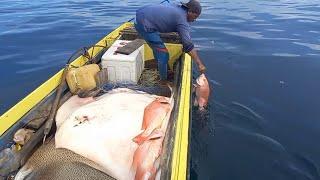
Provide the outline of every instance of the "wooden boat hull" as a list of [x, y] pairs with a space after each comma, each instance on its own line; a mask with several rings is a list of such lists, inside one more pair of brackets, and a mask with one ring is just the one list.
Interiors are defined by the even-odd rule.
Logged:
[[[63, 69], [41, 85], [0, 117], [0, 167], [7, 167], [7, 169], [0, 170], [0, 175], [3, 177], [15, 172], [19, 167], [23, 166], [26, 161], [30, 157], [42, 140], [43, 136], [43, 125], [49, 114], [52, 102], [55, 96], [56, 89], [60, 81]], [[175, 69], [174, 85], [176, 93], [175, 102], [175, 106], [170, 118], [170, 122], [164, 142], [164, 154], [162, 158], [161, 165], [162, 172], [161, 179], [188, 179], [189, 159], [188, 153], [190, 140], [191, 114], [190, 104], [191, 98], [191, 83], [192, 65], [190, 56], [181, 52], [181, 44], [165, 43], [170, 52], [170, 65], [171, 69]], [[12, 138], [15, 132], [22, 127], [28, 127], [36, 130], [36, 132], [22, 149], [14, 152], [11, 161], [3, 161], [1, 154], [5, 156], [4, 151], [8, 151], [14, 144]], [[132, 27], [132, 23], [127, 22], [123, 24], [99, 41], [94, 48], [91, 48], [87, 51], [94, 56], [97, 62], [106, 50], [103, 46], [109, 47], [114, 41], [120, 37], [121, 31], [128, 27]], [[75, 66], [81, 66], [88, 60], [84, 57], [79, 55], [71, 64]], [[63, 90], [63, 96], [61, 103], [65, 102], [71, 95], [65, 83]], [[154, 59], [151, 50], [146, 44], [145, 49], [145, 60]]]

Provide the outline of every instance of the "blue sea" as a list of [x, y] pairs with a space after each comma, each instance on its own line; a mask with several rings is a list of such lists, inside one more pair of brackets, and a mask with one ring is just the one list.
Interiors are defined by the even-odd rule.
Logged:
[[[200, 0], [203, 7], [202, 13], [198, 20], [192, 24], [192, 37], [201, 57], [208, 69], [206, 74], [210, 82], [212, 92], [207, 113], [200, 113], [193, 108], [190, 179], [230, 180], [319, 180], [320, 156], [320, 99], [320, 25], [320, 0], [300, 0]], [[2, 0], [0, 6], [0, 112], [3, 113], [63, 67], [70, 55], [81, 47], [93, 44], [124, 22], [134, 17], [136, 9], [146, 4], [162, 2], [157, 0], [96, 0], [92, 1], [76, 0]]]

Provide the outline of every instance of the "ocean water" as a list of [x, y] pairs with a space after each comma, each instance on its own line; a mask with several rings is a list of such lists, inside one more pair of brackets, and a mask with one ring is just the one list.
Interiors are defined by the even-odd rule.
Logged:
[[[208, 69], [206, 74], [210, 82], [212, 92], [207, 113], [199, 113], [195, 107], [193, 110], [190, 179], [239, 180], [312, 180], [319, 179], [320, 147], [318, 140], [320, 136], [320, 113], [318, 109], [320, 105], [320, 87], [319, 83], [320, 61], [320, 1], [302, 0], [217, 0], [213, 1], [202, 0], [203, 12], [198, 20], [192, 24], [192, 37], [201, 57]], [[0, 112], [3, 113], [63, 67], [70, 55], [79, 48], [95, 43], [106, 34], [124, 22], [134, 17], [135, 11], [139, 6], [162, 1], [103, 0], [88, 1], [78, 0], [40, 0], [36, 1], [4, 0], [0, 6], [0, 93]], [[194, 77], [198, 76], [195, 70]]]

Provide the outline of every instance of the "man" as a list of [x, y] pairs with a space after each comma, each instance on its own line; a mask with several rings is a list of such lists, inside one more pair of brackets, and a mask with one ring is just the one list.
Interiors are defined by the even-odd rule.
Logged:
[[201, 13], [201, 7], [200, 3], [196, 0], [191, 0], [187, 3], [180, 3], [183, 5], [176, 5], [170, 4], [165, 5], [161, 4], [145, 6], [137, 10], [136, 14], [135, 27], [140, 36], [144, 38], [151, 48], [152, 48], [154, 56], [158, 63], [158, 69], [160, 73], [160, 79], [164, 82], [167, 78], [167, 66], [169, 58], [168, 51], [160, 37], [158, 33], [178, 32], [182, 42], [183, 46], [183, 51], [189, 54], [198, 66], [199, 73], [204, 73], [206, 69], [199, 57], [190, 36], [190, 25], [189, 23], [194, 21], [198, 18]]

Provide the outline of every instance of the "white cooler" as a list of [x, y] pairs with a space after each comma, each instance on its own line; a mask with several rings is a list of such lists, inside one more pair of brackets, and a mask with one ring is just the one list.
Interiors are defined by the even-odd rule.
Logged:
[[121, 40], [116, 40], [113, 44], [104, 54], [101, 59], [101, 62], [102, 68], [107, 68], [108, 76], [108, 81], [114, 82], [127, 83], [132, 83], [136, 84], [138, 81], [141, 75], [144, 68], [144, 47], [143, 45], [133, 52], [131, 54], [127, 55], [116, 53], [115, 52], [119, 46], [120, 47], [121, 47], [131, 41]]

